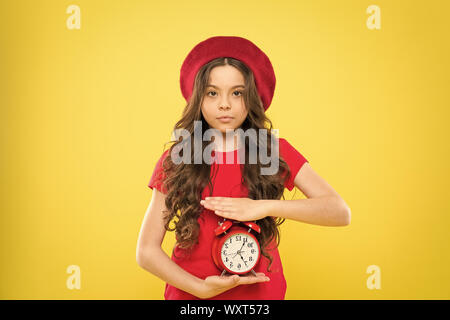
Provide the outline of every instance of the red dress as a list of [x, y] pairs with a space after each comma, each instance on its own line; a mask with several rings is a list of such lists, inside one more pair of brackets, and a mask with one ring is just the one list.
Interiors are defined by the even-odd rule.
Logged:
[[[198, 219], [200, 225], [198, 243], [193, 247], [190, 256], [183, 249], [175, 248], [176, 258], [173, 254], [171, 259], [185, 270], [202, 279], [212, 275], [220, 275], [222, 270], [218, 269], [214, 263], [211, 254], [211, 247], [214, 237], [214, 230], [223, 219], [211, 210], [204, 208]], [[216, 300], [220, 299], [241, 300], [284, 300], [286, 290], [286, 282], [278, 249], [275, 248], [269, 251], [273, 258], [273, 262], [271, 266], [271, 272], [267, 271], [269, 260], [262, 255], [259, 264], [253, 269], [257, 272], [262, 272], [271, 279], [267, 282], [238, 286], [209, 299]], [[226, 157], [223, 162], [211, 164], [211, 180], [214, 186], [213, 194], [209, 195], [209, 188], [205, 187], [202, 193], [202, 199], [208, 196], [227, 197], [248, 197], [248, 191], [245, 186], [241, 184], [241, 163], [225, 163]], [[285, 186], [290, 192], [294, 187], [295, 176], [307, 159], [283, 138], [279, 138], [279, 153], [291, 170], [291, 177], [286, 181]], [[157, 163], [147, 187], [156, 188], [163, 193], [167, 193], [162, 184], [162, 162], [169, 150], [165, 150]], [[166, 283], [164, 297], [168, 300], [190, 300], [199, 298]], [[225, 157], [228, 153], [234, 153], [234, 159], [237, 159], [238, 150], [227, 152], [217, 152], [219, 156]], [[215, 179], [213, 175], [215, 171]]]

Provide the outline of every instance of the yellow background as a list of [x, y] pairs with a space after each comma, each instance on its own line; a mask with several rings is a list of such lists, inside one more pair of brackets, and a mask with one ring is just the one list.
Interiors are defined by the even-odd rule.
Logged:
[[[141, 1], [2, 1], [0, 5], [1, 206], [0, 299], [163, 299], [164, 282], [137, 266], [135, 255], [138, 232], [152, 192], [146, 185], [185, 103], [179, 87], [179, 71], [184, 58], [194, 45], [210, 36], [235, 35], [246, 37], [259, 46], [271, 58], [277, 78], [274, 100], [267, 113], [278, 131], [307, 158], [314, 169], [336, 189], [352, 209], [351, 225], [344, 227], [328, 227], [288, 221], [281, 228], [281, 254], [288, 286], [286, 299], [450, 299], [449, 182], [449, 48], [448, 1]], [[81, 8], [81, 30], [68, 30], [66, 8], [73, 3]], [[373, 3], [381, 8], [381, 30], [368, 30], [366, 8]], [[81, 270], [81, 290], [66, 288], [68, 265], [78, 265]], [[368, 290], [366, 269], [376, 264], [381, 270], [381, 289]], [[163, 246], [169, 254], [174, 241], [174, 233], [168, 233]], [[286, 191], [286, 199], [304, 198], [300, 191]]]

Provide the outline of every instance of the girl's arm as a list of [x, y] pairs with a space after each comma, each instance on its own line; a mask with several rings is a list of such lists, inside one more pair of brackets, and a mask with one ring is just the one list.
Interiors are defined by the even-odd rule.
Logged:
[[301, 190], [309, 199], [287, 200], [289, 201], [279, 200], [261, 200], [267, 203], [267, 216], [275, 216], [317, 225], [330, 226], [345, 226], [350, 224], [351, 216], [351, 210], [337, 192], [321, 177], [314, 171], [307, 161], [298, 172], [294, 181], [295, 186]]
[[273, 200], [269, 199], [255, 200], [247, 198], [213, 197], [208, 197], [200, 202], [204, 207], [215, 212], [218, 215], [225, 218], [243, 221], [252, 221], [261, 219], [267, 216], [280, 217], [317, 225], [330, 226], [345, 226], [350, 224], [351, 217], [351, 213], [350, 209], [345, 202], [333, 188], [311, 168], [307, 161], [298, 172], [294, 180], [295, 186], [301, 190], [309, 199], [289, 200]]
[[138, 265], [171, 285], [196, 296], [199, 295], [199, 288], [203, 279], [198, 278], [184, 270], [168, 257], [161, 247], [166, 231], [164, 227], [163, 216], [163, 210], [166, 210], [165, 203], [165, 195], [154, 187], [151, 201], [145, 215], [140, 231], [136, 252], [136, 257]]
[[163, 210], [166, 210], [165, 201], [166, 196], [154, 187], [151, 201], [146, 212], [140, 231], [136, 252], [136, 258], [139, 266], [158, 277], [167, 283], [177, 288], [200, 298], [208, 298], [219, 294], [239, 285], [250, 284], [270, 280], [262, 273], [257, 273], [257, 276], [222, 276], [212, 275], [203, 280], [187, 272], [168, 257], [161, 247], [166, 231], [164, 227], [163, 216]]

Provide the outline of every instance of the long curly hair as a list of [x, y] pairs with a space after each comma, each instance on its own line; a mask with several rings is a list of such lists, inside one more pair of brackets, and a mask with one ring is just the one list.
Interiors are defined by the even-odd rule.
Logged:
[[[194, 148], [190, 148], [191, 152], [191, 164], [182, 163], [176, 164], [172, 161], [171, 154], [172, 149], [183, 141], [178, 141], [173, 144], [162, 164], [165, 177], [163, 184], [167, 191], [165, 203], [167, 209], [164, 213], [165, 230], [170, 231], [175, 231], [176, 237], [176, 247], [183, 249], [191, 249], [198, 242], [199, 226], [198, 219], [203, 208], [200, 204], [201, 194], [205, 187], [208, 187], [212, 195], [213, 184], [210, 177], [211, 173], [211, 166], [203, 161], [199, 164], [194, 164]], [[191, 141], [202, 146], [202, 152], [209, 143], [204, 141], [195, 141], [194, 130], [194, 121], [202, 121], [202, 135], [210, 127], [203, 117], [201, 108], [208, 84], [210, 74], [212, 69], [218, 66], [230, 65], [238, 69], [245, 78], [245, 86], [243, 97], [248, 114], [240, 128], [245, 132], [248, 128], [258, 131], [266, 128], [267, 136], [266, 154], [271, 156], [272, 123], [265, 114], [262, 102], [258, 93], [252, 71], [242, 62], [236, 59], [227, 57], [222, 57], [213, 60], [203, 66], [198, 72], [195, 79], [193, 92], [183, 111], [181, 119], [174, 125], [174, 132], [180, 129], [188, 130]], [[259, 153], [260, 144], [248, 138], [245, 142], [245, 162], [243, 166], [241, 182], [248, 188], [248, 198], [255, 199], [279, 199], [283, 197], [284, 183], [291, 175], [288, 164], [279, 156], [279, 171], [273, 175], [259, 175], [260, 168], [267, 167], [259, 162], [259, 155], [256, 164], [251, 164], [248, 157], [250, 144], [255, 145]], [[261, 228], [261, 233], [255, 234], [261, 246], [261, 254], [269, 259], [268, 272], [273, 262], [273, 258], [268, 251], [271, 243], [276, 244], [275, 248], [279, 246], [280, 240], [279, 226], [284, 222], [284, 218], [269, 216], [256, 221]]]

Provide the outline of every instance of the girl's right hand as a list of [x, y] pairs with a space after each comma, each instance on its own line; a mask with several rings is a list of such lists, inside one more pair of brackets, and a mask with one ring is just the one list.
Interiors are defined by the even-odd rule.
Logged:
[[206, 299], [217, 295], [235, 287], [241, 285], [270, 281], [270, 279], [263, 273], [256, 273], [256, 275], [246, 276], [233, 275], [227, 276], [209, 276], [203, 280], [198, 297], [202, 299]]

